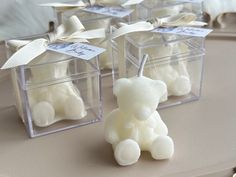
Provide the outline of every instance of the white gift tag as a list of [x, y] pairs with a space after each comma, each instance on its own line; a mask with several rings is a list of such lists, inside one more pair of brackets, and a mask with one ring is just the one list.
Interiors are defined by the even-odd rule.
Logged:
[[96, 6], [87, 7], [83, 9], [84, 11], [94, 13], [100, 14], [108, 16], [121, 18], [125, 17], [129, 15], [134, 11], [130, 9], [126, 9], [121, 7], [109, 7], [94, 5]]
[[202, 3], [204, 1], [202, 0], [177, 0], [178, 2], [191, 3]]
[[212, 29], [199, 28], [191, 27], [177, 27], [173, 28], [157, 28], [152, 31], [153, 32], [161, 33], [174, 34], [183, 35], [199, 37], [206, 37], [209, 33], [213, 31]]
[[89, 60], [97, 56], [105, 51], [105, 49], [90, 45], [82, 43], [55, 43], [57, 44], [52, 44], [48, 45], [47, 50], [55, 51], [56, 52], [68, 55], [82, 59], [87, 60]]

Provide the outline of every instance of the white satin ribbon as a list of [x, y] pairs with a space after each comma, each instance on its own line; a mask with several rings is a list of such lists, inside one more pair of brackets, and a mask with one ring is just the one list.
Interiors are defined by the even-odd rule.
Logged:
[[32, 41], [16, 40], [12, 40], [8, 41], [8, 45], [15, 47], [18, 51], [13, 54], [2, 67], [1, 69], [5, 69], [12, 68], [22, 65], [26, 65], [38, 56], [45, 52], [47, 49], [48, 44], [54, 43], [57, 42], [87, 42], [87, 39], [104, 38], [105, 38], [105, 30], [104, 28], [86, 31], [85, 30], [85, 29], [79, 20], [76, 16], [72, 16], [63, 24], [58, 27], [55, 33], [49, 33], [48, 35], [48, 39], [42, 38], [37, 39]]
[[202, 26], [207, 25], [207, 23], [198, 21], [195, 21], [197, 17], [196, 16], [195, 14], [191, 13], [181, 13], [176, 15], [163, 18], [155, 18], [145, 21], [143, 21], [128, 25], [129, 24], [121, 23], [119, 24], [121, 27], [113, 31], [113, 32], [111, 35], [111, 39], [114, 39], [123, 35], [134, 32], [146, 31], [150, 31], [156, 29], [154, 28], [163, 27], [168, 27], [187, 26]]
[[76, 8], [80, 9], [84, 8], [88, 6], [98, 5], [107, 6], [105, 5], [114, 6], [127, 6], [132, 5], [139, 4], [144, 0], [88, 0], [87, 4], [80, 0], [80, 1], [69, 3], [48, 3], [40, 4], [40, 6], [47, 6], [56, 8], [58, 10], [62, 11]]
[[40, 6], [51, 7], [55, 8], [60, 11], [63, 11], [72, 9], [76, 8], [80, 9], [84, 8], [90, 4], [87, 4], [82, 1], [77, 1], [79, 2], [64, 3], [56, 3], [58, 2], [52, 3], [48, 3], [40, 4]]

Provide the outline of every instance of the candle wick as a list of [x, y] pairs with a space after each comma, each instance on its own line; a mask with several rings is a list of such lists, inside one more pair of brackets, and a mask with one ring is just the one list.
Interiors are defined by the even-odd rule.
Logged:
[[138, 77], [139, 77], [143, 76], [143, 72], [144, 68], [146, 62], [149, 57], [148, 54], [145, 54], [142, 59], [138, 72]]

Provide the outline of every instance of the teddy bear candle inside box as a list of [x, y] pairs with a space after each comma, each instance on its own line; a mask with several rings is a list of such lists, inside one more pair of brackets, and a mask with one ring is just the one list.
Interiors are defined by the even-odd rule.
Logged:
[[[110, 32], [110, 26], [116, 25], [116, 24], [120, 22], [124, 22], [126, 23], [130, 21], [130, 16], [128, 16], [121, 18], [114, 17], [103, 15], [91, 13], [83, 11], [79, 11], [75, 13], [79, 18], [83, 24], [85, 28], [85, 29], [89, 30], [101, 28], [105, 28], [108, 35]], [[113, 75], [112, 74], [112, 68], [113, 68], [112, 64], [112, 60], [110, 56], [110, 45], [109, 40], [105, 40], [104, 38], [102, 39], [96, 39], [90, 40], [90, 43], [97, 46], [108, 49], [104, 53], [100, 55], [99, 60], [99, 64], [101, 71], [101, 73], [102, 77], [109, 76]], [[64, 17], [69, 16], [66, 12]]]
[[[96, 122], [101, 120], [102, 116], [101, 87], [100, 79], [101, 79], [98, 62], [98, 56], [91, 58], [93, 59], [86, 60], [53, 51], [50, 49], [65, 49], [72, 54], [71, 52], [78, 52], [77, 54], [82, 56], [83, 49], [89, 49], [89, 45], [81, 43], [70, 44], [70, 43], [59, 44], [53, 45], [40, 55], [35, 58], [27, 64], [18, 66], [11, 69], [14, 92], [16, 100], [16, 106], [20, 116], [27, 129], [28, 133], [30, 137], [35, 137], [68, 129]], [[8, 50], [8, 57], [15, 57], [17, 59], [22, 50], [36, 41], [38, 40], [32, 37], [22, 40], [11, 40], [6, 42], [6, 46]], [[30, 50], [38, 50], [37, 48], [33, 48]], [[39, 37], [43, 39], [46, 35]]]
[[201, 0], [194, 0], [190, 1], [186, 0], [145, 0], [145, 1], [138, 5], [137, 6], [137, 11], [136, 15], [138, 19], [146, 20], [152, 17], [165, 17], [171, 15], [175, 15], [184, 12], [190, 12], [196, 14], [199, 20], [201, 20], [203, 16], [203, 1]]
[[[89, 1], [84, 1], [83, 5], [79, 8], [75, 8], [77, 3], [63, 3], [66, 8], [70, 4], [69, 9], [65, 9], [61, 10], [62, 9], [58, 7], [54, 8], [58, 18], [59, 23], [64, 21], [64, 20], [69, 18], [70, 16], [75, 15], [80, 19], [86, 30], [90, 30], [102, 28], [106, 28], [107, 35], [109, 35], [110, 27], [120, 22], [127, 23], [129, 22], [131, 17], [132, 9], [125, 8], [120, 6], [126, 1], [94, 1], [93, 3]], [[112, 75], [112, 61], [110, 55], [110, 47], [109, 40], [105, 40], [105, 38], [97, 39], [90, 40], [91, 44], [107, 49], [106, 52], [102, 53], [99, 58], [99, 64], [101, 71], [102, 78], [103, 77]], [[75, 5], [73, 9], [73, 4]]]
[[204, 42], [204, 38], [190, 36], [171, 34], [163, 34], [151, 32], [141, 32], [137, 33], [129, 34], [125, 36], [124, 56], [125, 60], [119, 59], [119, 48], [113, 45], [113, 49], [112, 51], [115, 62], [119, 62], [119, 67], [114, 76], [114, 80], [124, 77], [128, 77], [135, 76], [144, 54], [149, 54], [149, 59], [144, 68], [144, 75], [155, 80], [161, 80], [166, 83], [168, 92], [168, 97], [159, 104], [159, 108], [163, 108], [199, 99], [201, 90], [203, 63], [203, 58], [205, 54]]

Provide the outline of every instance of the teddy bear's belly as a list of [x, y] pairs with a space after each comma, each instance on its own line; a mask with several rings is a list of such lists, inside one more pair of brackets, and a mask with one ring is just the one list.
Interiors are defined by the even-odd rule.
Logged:
[[153, 141], [157, 136], [157, 135], [154, 131], [154, 129], [149, 127], [143, 126], [135, 126], [135, 128], [130, 129], [126, 129], [121, 132], [122, 136], [121, 140], [130, 139], [132, 139], [136, 141], [139, 145], [141, 150], [146, 151], [144, 150], [149, 150], [149, 148], [151, 145]]
[[149, 150], [149, 148], [150, 148], [153, 141], [157, 136], [157, 134], [155, 133], [153, 128], [142, 127], [139, 131], [139, 138], [138, 143], [142, 151], [143, 150]]

